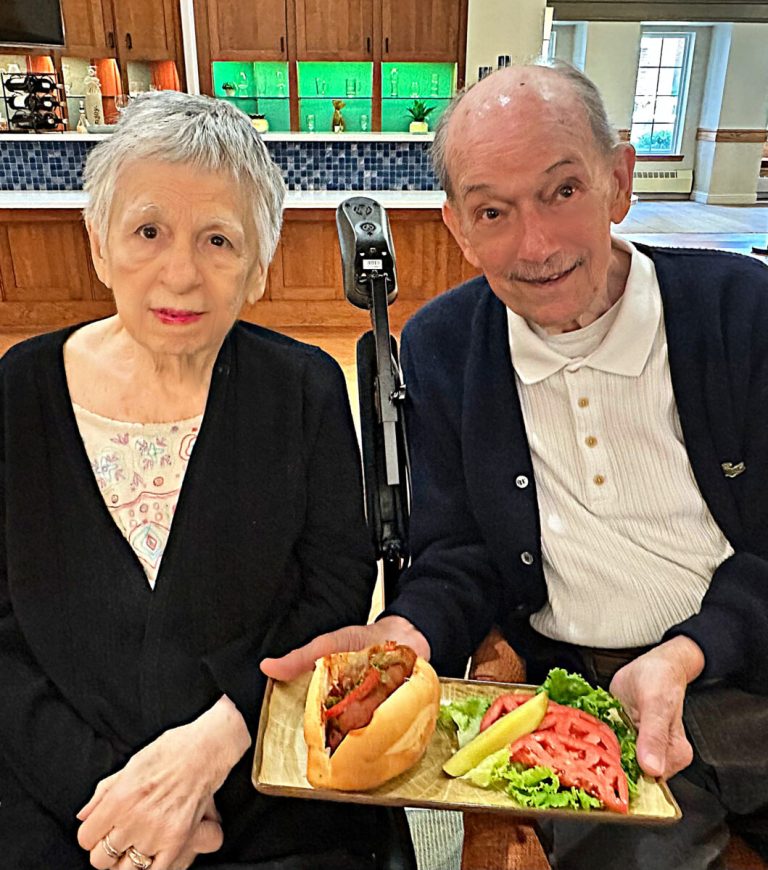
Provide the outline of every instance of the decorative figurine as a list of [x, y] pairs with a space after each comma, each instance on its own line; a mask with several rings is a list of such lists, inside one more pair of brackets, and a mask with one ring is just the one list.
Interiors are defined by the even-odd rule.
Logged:
[[338, 99], [333, 100], [334, 111], [332, 119], [332, 131], [335, 133], [343, 133], [346, 129], [346, 123], [340, 111], [346, 106], [345, 101]]

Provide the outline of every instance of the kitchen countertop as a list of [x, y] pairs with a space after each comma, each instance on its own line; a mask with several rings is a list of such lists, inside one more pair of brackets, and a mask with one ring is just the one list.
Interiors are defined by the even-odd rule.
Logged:
[[[423, 209], [440, 209], [445, 199], [445, 193], [441, 191], [357, 191], [304, 190], [287, 192], [285, 209], [302, 209], [323, 208], [334, 209], [345, 199], [352, 196], [365, 196], [375, 199], [386, 208]], [[35, 191], [14, 190], [0, 192], [0, 209], [80, 209], [86, 204], [87, 197], [84, 191]]]
[[[421, 134], [372, 132], [366, 133], [347, 132], [340, 134], [328, 132], [302, 133], [276, 133], [262, 134], [263, 141], [287, 141], [310, 142], [324, 141], [339, 142], [349, 141], [362, 142], [430, 142], [434, 139], [434, 133]], [[103, 133], [83, 134], [71, 131], [63, 132], [35, 133], [37, 134], [0, 133], [0, 141], [28, 142], [33, 141], [98, 141], [112, 135]]]

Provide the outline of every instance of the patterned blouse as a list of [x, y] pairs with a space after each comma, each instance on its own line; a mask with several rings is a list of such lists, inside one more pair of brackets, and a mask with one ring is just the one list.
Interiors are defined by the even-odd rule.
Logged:
[[73, 403], [75, 415], [85, 449], [100, 490], [111, 515], [137, 556], [153, 590], [167, 542], [183, 479], [200, 427], [202, 415], [176, 422], [162, 423], [139, 423], [118, 421], [101, 416]]

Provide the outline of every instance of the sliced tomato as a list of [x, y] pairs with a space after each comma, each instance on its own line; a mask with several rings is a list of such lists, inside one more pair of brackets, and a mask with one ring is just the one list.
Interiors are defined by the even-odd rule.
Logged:
[[359, 684], [354, 688], [343, 698], [329, 709], [325, 710], [324, 717], [326, 720], [331, 718], [338, 717], [353, 701], [367, 697], [381, 681], [381, 672], [376, 668], [370, 667]]
[[569, 734], [560, 734], [552, 727], [540, 729], [519, 739], [510, 746], [510, 760], [529, 766], [543, 766], [553, 769], [564, 786], [581, 788], [599, 799], [607, 809], [624, 814], [628, 812], [628, 788], [625, 774], [620, 765], [620, 759], [613, 751], [597, 744]]
[[522, 704], [529, 700], [532, 696], [530, 692], [515, 692], [499, 696], [491, 705], [486, 712], [481, 721], [479, 729], [481, 733], [498, 719], [515, 709]]

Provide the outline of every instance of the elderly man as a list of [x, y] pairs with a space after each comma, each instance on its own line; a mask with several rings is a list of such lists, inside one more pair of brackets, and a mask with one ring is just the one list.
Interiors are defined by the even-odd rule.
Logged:
[[727, 821], [740, 824], [766, 854], [766, 751], [761, 745], [768, 729], [768, 656], [768, 269], [755, 260], [718, 252], [640, 248], [610, 235], [629, 207], [634, 159], [632, 146], [618, 143], [594, 85], [571, 67], [520, 66], [499, 71], [455, 100], [436, 135], [433, 159], [448, 196], [443, 217], [469, 261], [484, 274], [424, 306], [404, 330], [402, 355], [408, 392], [408, 429], [413, 468], [412, 561], [398, 598], [375, 626], [347, 628], [262, 667], [279, 678], [291, 676], [324, 651], [395, 637], [429, 655], [442, 673], [461, 674], [467, 658], [495, 622], [526, 659], [530, 678], [540, 680], [551, 665], [565, 665], [611, 687], [639, 724], [638, 759], [646, 773], [668, 777], [685, 814], [682, 823], [664, 830], [574, 823], [553, 825], [547, 838], [553, 867], [715, 867], [728, 841]]

